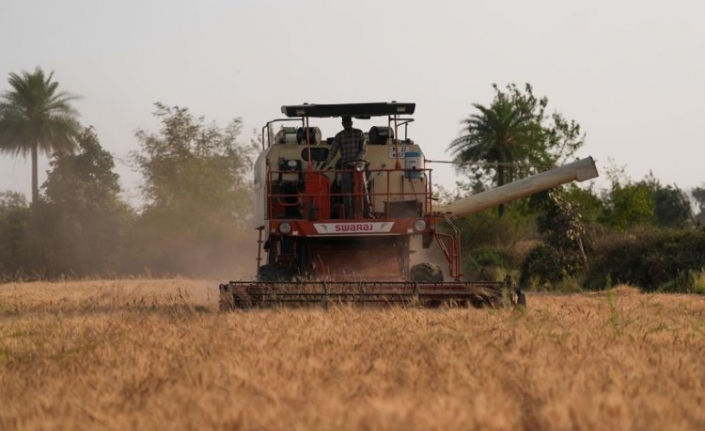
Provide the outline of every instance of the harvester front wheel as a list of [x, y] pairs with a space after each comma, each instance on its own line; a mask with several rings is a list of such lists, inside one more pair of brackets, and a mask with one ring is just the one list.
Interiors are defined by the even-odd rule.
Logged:
[[442, 270], [440, 266], [432, 263], [421, 263], [412, 266], [409, 273], [410, 275], [410, 280], [413, 282], [434, 283], [439, 282], [443, 282], [444, 278]]

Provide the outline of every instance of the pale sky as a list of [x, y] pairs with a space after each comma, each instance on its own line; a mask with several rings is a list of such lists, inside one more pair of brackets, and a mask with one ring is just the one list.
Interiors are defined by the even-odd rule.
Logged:
[[[187, 107], [195, 114], [223, 125], [236, 116], [244, 121], [243, 140], [249, 140], [268, 120], [280, 117], [281, 104], [401, 101], [418, 104], [409, 136], [421, 144], [428, 159], [451, 159], [445, 149], [461, 132], [461, 120], [472, 112], [471, 103], [490, 104], [493, 94], [491, 84], [532, 83], [536, 96], [548, 96], [550, 108], [580, 123], [587, 136], [578, 157], [594, 156], [603, 179], [610, 159], [636, 181], [651, 172], [664, 184], [675, 184], [686, 191], [705, 182], [705, 131], [701, 120], [705, 113], [705, 0], [640, 1], [598, 0], [416, 1], [358, 0], [346, 3], [330, 0], [283, 1], [265, 0], [191, 1], [0, 0], [0, 91], [8, 90], [7, 74], [42, 67], [46, 73], [53, 70], [61, 88], [84, 98], [76, 103], [83, 124], [96, 127], [101, 144], [114, 155], [128, 199], [135, 200], [138, 177], [126, 164], [128, 153], [139, 148], [133, 132], [140, 127], [156, 131], [158, 125], [151, 115], [154, 101]], [[30, 195], [30, 162], [0, 154], [0, 190], [15, 190]], [[436, 181], [451, 188], [456, 178], [451, 166], [434, 164]], [[321, 124], [324, 136], [332, 136], [339, 128], [337, 121]], [[355, 125], [365, 130], [378, 123], [358, 120]], [[40, 167], [40, 183], [46, 178], [47, 158]]]

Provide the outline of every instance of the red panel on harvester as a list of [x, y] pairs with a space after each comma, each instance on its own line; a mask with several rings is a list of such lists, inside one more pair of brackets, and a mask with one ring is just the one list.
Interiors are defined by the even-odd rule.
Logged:
[[330, 179], [322, 173], [308, 171], [304, 173], [305, 182], [303, 202], [304, 212], [304, 218], [313, 219], [330, 219]]
[[340, 281], [370, 280], [381, 281], [396, 281], [404, 279], [403, 268], [403, 253], [409, 245], [404, 241], [396, 241], [381, 237], [352, 237], [348, 238], [323, 238], [310, 243], [311, 258], [315, 265], [317, 276], [322, 279]]

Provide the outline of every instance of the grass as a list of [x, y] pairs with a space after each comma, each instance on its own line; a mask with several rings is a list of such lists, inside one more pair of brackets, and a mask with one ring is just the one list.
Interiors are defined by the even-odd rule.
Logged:
[[444, 309], [440, 310], [331, 308], [328, 312], [316, 308], [300, 310], [270, 310], [222, 314], [217, 311], [217, 283], [176, 279], [0, 284], [0, 429], [254, 429], [319, 430], [342, 429], [456, 430], [478, 429], [501, 430], [705, 430], [705, 298], [693, 295], [644, 295], [626, 285], [601, 293], [561, 295], [529, 294], [527, 310]]
[[705, 294], [705, 269], [698, 271], [694, 272], [693, 277], [693, 292], [701, 295]]

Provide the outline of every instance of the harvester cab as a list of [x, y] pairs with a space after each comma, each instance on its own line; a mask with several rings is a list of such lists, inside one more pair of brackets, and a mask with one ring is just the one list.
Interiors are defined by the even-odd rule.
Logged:
[[[522, 303], [523, 294], [506, 283], [462, 282], [459, 234], [452, 221], [453, 217], [465, 215], [574, 180], [580, 181], [598, 176], [593, 161], [589, 158], [457, 201], [445, 208], [434, 208], [431, 169], [426, 167], [423, 149], [407, 135], [415, 103], [387, 103], [337, 104], [318, 105], [310, 104], [281, 106], [285, 117], [268, 122], [262, 129], [262, 150], [254, 167], [255, 226], [258, 231], [257, 282], [233, 281], [220, 285], [221, 308], [226, 309], [294, 303], [325, 303], [336, 301], [437, 304], [444, 301], [477, 305], [499, 305], [507, 302]], [[375, 125], [363, 133], [363, 159], [340, 161], [340, 155], [327, 164], [334, 138], [324, 138], [315, 120], [335, 117], [350, 117], [354, 119], [374, 119]], [[421, 248], [429, 248], [435, 241], [447, 261], [447, 282], [440, 266], [429, 263], [410, 265], [411, 237], [420, 237]], [[446, 223], [447, 229], [437, 229], [439, 223]]]

